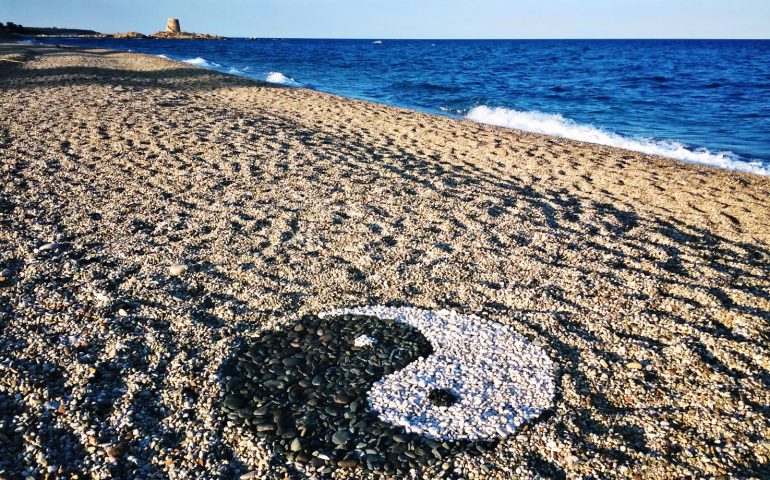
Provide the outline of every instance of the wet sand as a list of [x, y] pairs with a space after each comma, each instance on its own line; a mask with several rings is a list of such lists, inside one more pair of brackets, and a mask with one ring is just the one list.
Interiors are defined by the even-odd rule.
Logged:
[[[612, 148], [487, 126], [219, 74], [149, 55], [4, 44], [0, 54], [0, 478], [93, 476], [97, 478], [232, 478], [253, 471], [253, 478], [302, 478], [302, 473], [261, 441], [227, 422], [220, 409], [224, 366], [242, 342], [302, 317], [336, 308], [380, 304], [408, 305], [435, 310], [446, 308], [504, 323], [546, 351], [556, 366], [553, 410], [487, 451], [464, 451], [415, 474], [421, 478], [665, 478], [708, 477], [767, 478], [770, 474], [770, 178], [714, 169]], [[384, 472], [345, 466], [328, 473], [332, 478], [388, 478]]]

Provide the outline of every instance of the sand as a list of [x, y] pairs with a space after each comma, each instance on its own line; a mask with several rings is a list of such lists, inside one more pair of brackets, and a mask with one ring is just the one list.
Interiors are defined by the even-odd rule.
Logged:
[[[463, 452], [413, 476], [420, 478], [665, 478], [708, 477], [767, 478], [770, 474], [770, 279], [770, 178], [714, 169], [612, 148], [493, 127], [219, 74], [154, 56], [23, 45], [0, 46], [0, 477], [189, 478], [302, 478], [302, 472], [263, 443], [224, 421], [219, 409], [222, 366], [241, 342], [306, 315], [338, 308], [380, 304], [452, 309], [507, 324], [546, 352], [556, 365], [554, 409], [487, 452]], [[355, 468], [334, 469], [331, 478], [387, 478], [386, 473]]]

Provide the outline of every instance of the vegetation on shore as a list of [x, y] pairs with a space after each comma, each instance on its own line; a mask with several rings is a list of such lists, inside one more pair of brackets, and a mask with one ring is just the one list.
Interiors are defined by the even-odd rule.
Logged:
[[174, 32], [160, 31], [153, 34], [147, 35], [137, 32], [124, 32], [112, 34], [105, 34], [93, 30], [50, 27], [26, 27], [10, 22], [5, 23], [0, 22], [0, 38], [17, 38], [20, 36], [73, 36], [93, 38], [134, 38], [138, 39], [147, 38], [172, 39], [208, 39], [217, 40], [226, 38], [221, 36], [190, 32]]
[[12, 37], [16, 35], [39, 35], [58, 36], [85, 35], [89, 36], [94, 35], [100, 35], [99, 33], [93, 30], [50, 27], [27, 27], [11, 22], [4, 23], [0, 22], [0, 38], [6, 37]]

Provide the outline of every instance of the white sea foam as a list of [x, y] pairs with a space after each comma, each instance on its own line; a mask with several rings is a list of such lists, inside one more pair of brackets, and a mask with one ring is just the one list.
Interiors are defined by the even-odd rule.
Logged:
[[537, 111], [521, 111], [503, 108], [491, 108], [483, 105], [473, 108], [465, 117], [477, 122], [537, 133], [557, 136], [582, 141], [616, 147], [679, 160], [722, 168], [770, 176], [770, 166], [754, 161], [742, 160], [732, 152], [711, 152], [706, 149], [691, 150], [677, 142], [656, 140], [644, 138], [630, 138], [589, 125], [582, 125], [557, 114], [550, 114]]
[[[201, 57], [185, 59], [180, 61], [196, 66], [234, 75], [251, 78], [255, 78], [255, 75], [246, 72], [251, 69], [250, 67], [238, 68], [219, 64]], [[300, 86], [300, 84], [293, 79], [280, 72], [269, 72], [264, 80], [271, 83]], [[160, 53], [159, 57], [166, 58], [171, 58], [166, 55]]]
[[459, 115], [463, 113], [463, 111], [459, 109], [452, 109], [448, 107], [441, 106], [440, 105], [439, 110], [453, 114], [457, 114]]
[[266, 77], [266, 81], [271, 83], [282, 84], [295, 84], [296, 82], [291, 78], [286, 76], [280, 72], [270, 72]]
[[189, 59], [183, 60], [183, 62], [197, 66], [207, 68], [216, 68], [221, 66], [214, 62], [207, 61], [207, 60], [201, 57], [197, 57]]

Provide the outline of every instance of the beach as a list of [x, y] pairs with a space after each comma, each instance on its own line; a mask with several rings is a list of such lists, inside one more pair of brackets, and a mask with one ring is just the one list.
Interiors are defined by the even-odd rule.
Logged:
[[303, 478], [302, 469], [274, 452], [264, 440], [229, 422], [222, 410], [224, 368], [241, 346], [265, 331], [283, 328], [302, 317], [344, 307], [391, 305], [454, 310], [504, 324], [543, 350], [554, 363], [555, 393], [551, 410], [488, 448], [463, 450], [414, 472], [384, 472], [353, 461], [316, 474], [333, 478], [767, 478], [770, 474], [770, 177], [716, 169], [609, 147], [511, 130], [235, 77], [150, 55], [3, 43], [0, 52], [0, 478], [239, 478]]

